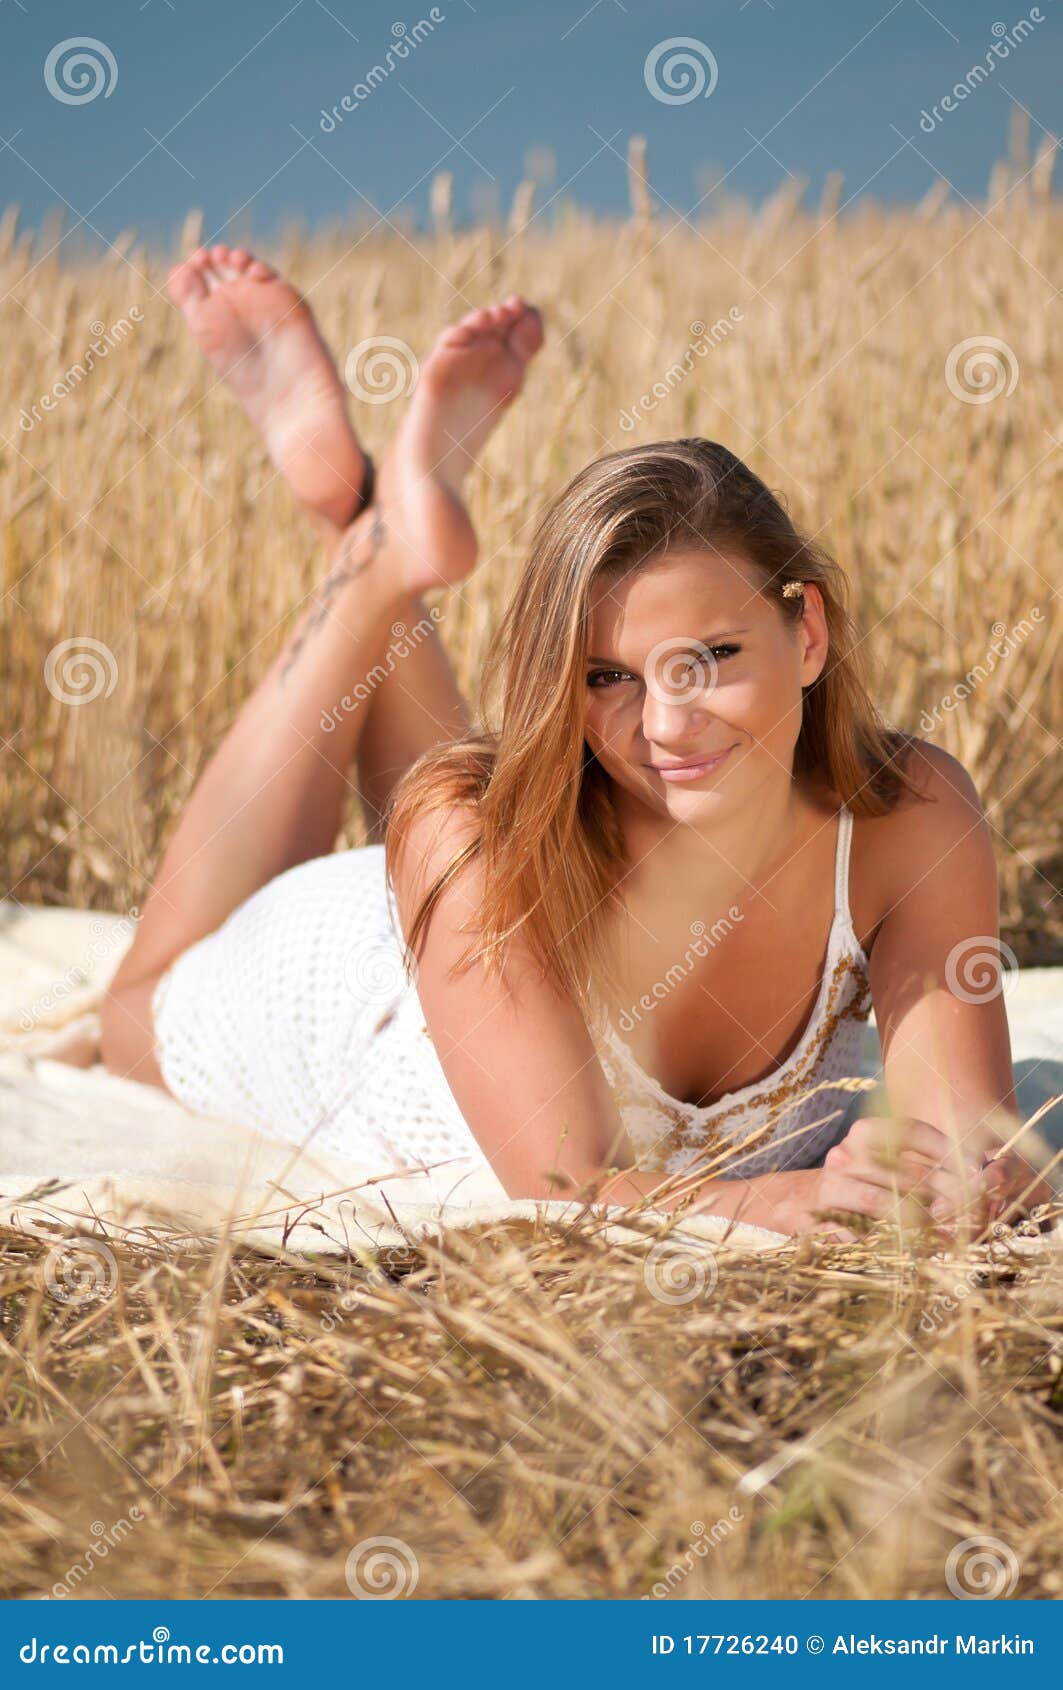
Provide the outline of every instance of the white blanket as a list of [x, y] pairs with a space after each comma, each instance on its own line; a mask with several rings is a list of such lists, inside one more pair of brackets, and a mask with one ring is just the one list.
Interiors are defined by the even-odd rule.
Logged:
[[[380, 1178], [382, 1170], [274, 1142], [237, 1124], [196, 1115], [159, 1090], [108, 1074], [99, 1061], [98, 1001], [133, 936], [133, 926], [121, 917], [0, 902], [0, 1218], [36, 1227], [57, 1221], [120, 1233], [164, 1218], [184, 1231], [199, 1233], [227, 1225], [234, 1235], [295, 1250], [332, 1253], [360, 1244], [384, 1249], [446, 1225], [481, 1223], [498, 1218], [561, 1219], [579, 1212], [580, 1205], [559, 1200], [511, 1200], [489, 1167], [460, 1161]], [[1063, 1089], [1063, 969], [1030, 969], [1008, 977], [1007, 1004], [1020, 1107], [1025, 1119]], [[723, 1237], [745, 1249], [772, 1249], [787, 1241], [782, 1234], [712, 1216], [685, 1216], [670, 1235], [676, 1243], [717, 1245]], [[631, 1242], [641, 1234], [612, 1220], [620, 1206], [597, 1204], [606, 1238]], [[1063, 1145], [1063, 1103], [1039, 1122], [1038, 1132], [1052, 1149]], [[879, 1042], [872, 1015], [861, 1070], [869, 1076], [879, 1071]], [[852, 1108], [867, 1110], [867, 1096], [855, 1095]], [[667, 1216], [651, 1212], [646, 1219], [664, 1224]]]
[[[227, 1226], [233, 1235], [289, 1250], [336, 1253], [359, 1245], [379, 1250], [448, 1226], [514, 1218], [559, 1220], [579, 1213], [582, 1205], [556, 1200], [512, 1200], [487, 1166], [459, 1161], [390, 1176], [331, 1155], [279, 1144], [239, 1124], [194, 1114], [159, 1089], [108, 1074], [99, 1060], [98, 1000], [132, 938], [132, 926], [121, 918], [75, 910], [33, 909], [0, 900], [0, 1219], [37, 1231], [55, 1222], [131, 1237], [142, 1226], [173, 1226], [196, 1235]], [[773, 1248], [786, 1241], [781, 1234], [711, 1216], [686, 1216], [669, 1235], [676, 1244], [716, 1246], [723, 1238], [746, 1249]], [[632, 1241], [643, 1235], [612, 1220], [621, 1207], [602, 1203], [594, 1208], [608, 1240]], [[648, 1224], [669, 1218], [657, 1213], [646, 1216]]]

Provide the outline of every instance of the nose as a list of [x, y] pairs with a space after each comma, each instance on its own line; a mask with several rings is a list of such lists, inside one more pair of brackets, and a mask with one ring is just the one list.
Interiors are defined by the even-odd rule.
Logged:
[[703, 733], [710, 719], [710, 714], [698, 698], [667, 702], [647, 689], [644, 699], [642, 716], [643, 732], [647, 741], [666, 747], [683, 748], [694, 745], [699, 735]]

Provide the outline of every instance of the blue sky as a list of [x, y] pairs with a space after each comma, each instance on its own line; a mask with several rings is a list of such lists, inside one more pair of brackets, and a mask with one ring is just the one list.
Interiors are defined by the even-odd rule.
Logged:
[[[1063, 123], [1059, 96], [1063, 7], [1041, 0], [1041, 21], [965, 102], [927, 133], [919, 115], [940, 100], [1032, 8], [1007, 0], [721, 0], [713, 5], [641, 0], [440, 0], [431, 29], [330, 134], [321, 131], [321, 112], [337, 105], [432, 8], [417, 0], [80, 0], [0, 0], [1, 136], [0, 203], [18, 202], [29, 225], [59, 207], [90, 246], [130, 228], [163, 240], [191, 207], [203, 208], [208, 238], [249, 239], [295, 220], [308, 225], [400, 210], [423, 222], [432, 173], [452, 170], [458, 216], [508, 204], [534, 150], [551, 193], [603, 213], [626, 209], [625, 146], [630, 133], [646, 134], [653, 186], [677, 211], [690, 212], [714, 174], [728, 173], [727, 188], [758, 202], [791, 173], [808, 177], [813, 198], [832, 168], [845, 174], [845, 194], [901, 203], [919, 197], [940, 173], [965, 197], [983, 197], [991, 163], [1006, 150], [1009, 115], [1020, 101], [1030, 112], [1033, 143]], [[75, 36], [103, 42], [118, 70], [110, 94], [72, 105], [54, 97], [43, 75], [50, 49]], [[658, 43], [688, 37], [712, 54], [717, 78], [711, 95], [669, 105], [651, 95], [644, 76], [647, 57]]]

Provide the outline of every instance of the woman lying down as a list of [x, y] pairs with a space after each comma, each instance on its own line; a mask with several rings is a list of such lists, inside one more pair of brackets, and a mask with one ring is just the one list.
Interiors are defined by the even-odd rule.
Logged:
[[[199, 345], [263, 435], [276, 465], [319, 528], [330, 559], [319, 590], [198, 781], [165, 853], [135, 937], [103, 1007], [103, 1051], [110, 1070], [161, 1086], [191, 1108], [392, 1170], [459, 1159], [487, 1160], [511, 1197], [569, 1197], [704, 1210], [788, 1233], [825, 1229], [842, 1237], [905, 1213], [952, 1232], [1049, 1199], [1052, 1190], [1018, 1148], [997, 1154], [1019, 1127], [1003, 995], [965, 990], [966, 964], [999, 928], [991, 833], [969, 772], [937, 747], [886, 727], [865, 683], [842, 570], [798, 531], [769, 489], [727, 447], [697, 438], [614, 451], [583, 469], [546, 512], [488, 658], [483, 699], [497, 699], [497, 732], [473, 725], [422, 593], [465, 580], [477, 551], [462, 486], [543, 342], [541, 315], [517, 296], [469, 315], [440, 335], [378, 475], [358, 445], [336, 369], [304, 300], [250, 253], [214, 246], [178, 267], [169, 288]], [[889, 1117], [861, 1117], [840, 1129], [872, 1004], [881, 1034]], [[333, 850], [352, 777], [373, 825], [368, 846]]]

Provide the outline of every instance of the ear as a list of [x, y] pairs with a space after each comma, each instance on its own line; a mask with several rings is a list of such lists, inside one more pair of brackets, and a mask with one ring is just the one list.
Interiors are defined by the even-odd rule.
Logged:
[[806, 582], [804, 593], [804, 613], [798, 630], [801, 643], [802, 664], [801, 677], [802, 686], [806, 686], [818, 679], [826, 664], [829, 648], [829, 638], [824, 601], [819, 587], [814, 583]]

